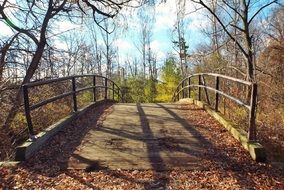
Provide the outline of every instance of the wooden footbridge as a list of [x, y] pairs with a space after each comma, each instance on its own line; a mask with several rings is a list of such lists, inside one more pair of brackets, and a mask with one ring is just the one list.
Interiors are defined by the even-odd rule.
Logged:
[[[112, 169], [145, 169], [166, 170], [174, 168], [193, 169], [202, 167], [200, 160], [206, 153], [211, 144], [202, 136], [196, 128], [178, 113], [179, 107], [174, 103], [150, 103], [144, 104], [124, 103], [124, 95], [117, 84], [113, 81], [105, 77], [96, 75], [80, 75], [30, 83], [23, 85], [25, 111], [30, 139], [22, 145], [17, 148], [16, 160], [24, 160], [29, 158], [39, 150], [50, 138], [64, 127], [67, 127], [75, 119], [82, 116], [87, 109], [95, 109], [97, 105], [110, 100], [117, 102], [112, 107], [112, 111], [106, 117], [98, 127], [91, 128], [86, 134], [68, 161], [68, 168], [81, 169], [93, 167], [101, 169], [105, 168]], [[213, 117], [232, 133], [249, 152], [254, 160], [261, 161], [265, 161], [265, 156], [264, 151], [261, 145], [256, 142], [255, 112], [256, 96], [256, 84], [238, 79], [218, 74], [204, 73], [189, 76], [182, 80], [173, 96], [173, 102], [187, 98], [187, 102], [193, 103], [205, 110]], [[44, 105], [68, 96], [72, 96], [73, 108], [74, 113], [39, 134], [35, 134], [33, 127], [31, 115], [31, 111]], [[249, 117], [248, 132], [244, 131], [235, 127], [221, 117], [218, 112], [220, 95], [230, 99], [240, 105], [248, 109]], [[29, 89], [48, 84], [60, 82], [61, 81], [71, 81], [71, 91], [39, 102], [31, 105], [29, 99]], [[247, 103], [231, 95], [224, 92], [221, 84], [223, 80], [230, 81], [239, 85], [244, 85], [246, 89], [249, 89], [250, 99]], [[91, 89], [93, 93], [93, 103], [83, 109], [79, 110], [77, 106], [77, 93]], [[91, 78], [93, 83], [89, 86], [82, 87], [79, 85], [82, 78]], [[102, 100], [98, 100], [98, 90], [104, 94]], [[214, 82], [205, 81], [206, 77], [214, 79]], [[210, 96], [208, 91], [214, 91], [214, 97]], [[202, 102], [202, 94], [207, 103]]]

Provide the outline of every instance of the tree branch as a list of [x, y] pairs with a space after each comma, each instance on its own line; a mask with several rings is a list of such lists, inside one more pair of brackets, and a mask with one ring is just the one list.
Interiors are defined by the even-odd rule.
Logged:
[[4, 7], [2, 6], [0, 6], [0, 14], [7, 24], [9, 26], [14, 29], [20, 33], [22, 33], [28, 36], [29, 37], [37, 44], [39, 43], [38, 39], [28, 30], [27, 30], [20, 28], [13, 23], [7, 16], [4, 12]]
[[217, 20], [227, 34], [233, 41], [235, 41], [237, 45], [246, 57], [248, 56], [248, 54], [241, 45], [236, 39], [236, 38], [233, 37], [224, 24], [220, 19], [212, 10], [212, 9], [207, 6], [202, 0], [196, 1], [197, 0], [192, 0], [193, 2], [198, 3], [207, 9]]
[[279, 0], [275, 0], [271, 1], [270, 3], [268, 3], [260, 8], [251, 18], [248, 23], [249, 26], [250, 24], [255, 17], [265, 8], [269, 6], [274, 3], [277, 3], [278, 1]]

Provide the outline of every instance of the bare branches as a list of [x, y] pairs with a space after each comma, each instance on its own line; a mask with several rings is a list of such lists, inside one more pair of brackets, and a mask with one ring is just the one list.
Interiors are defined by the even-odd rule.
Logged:
[[1, 4], [0, 7], [0, 14], [7, 24], [9, 26], [20, 33], [22, 33], [28, 36], [29, 37], [37, 44], [39, 43], [37, 38], [29, 31], [31, 30], [26, 30], [19, 27], [14, 24], [7, 16], [4, 11], [4, 7], [6, 0], [1, 7]]
[[222, 27], [229, 37], [235, 42], [236, 42], [237, 45], [245, 56], [248, 56], [247, 52], [245, 50], [242, 46], [236, 39], [229, 31], [225, 25], [221, 20], [216, 14], [217, 13], [214, 13], [212, 9], [208, 6], [201, 0], [199, 1], [193, 1], [197, 3], [198, 3], [208, 10], [216, 19], [218, 22]]
[[[227, 0], [221, 0], [225, 6], [217, 5], [222, 9], [226, 16], [222, 17], [216, 13], [212, 7], [207, 3], [202, 0], [191, 0], [194, 2], [199, 4], [212, 14], [221, 26], [230, 39], [235, 42], [236, 45], [240, 50], [245, 57], [247, 62], [247, 79], [253, 81], [255, 78], [255, 68], [254, 55], [255, 53], [253, 47], [254, 42], [253, 39], [253, 35], [250, 30], [250, 25], [251, 23], [259, 13], [267, 7], [277, 2], [277, 0], [273, 0], [267, 3], [268, 2], [257, 1], [257, 5], [263, 4], [255, 13], [253, 7], [256, 3], [254, 2], [243, 0], [239, 3], [235, 3]], [[239, 23], [235, 21], [231, 14], [235, 15], [241, 18], [241, 22]], [[237, 38], [237, 30], [241, 32], [243, 38]], [[231, 29], [226, 25], [228, 17], [231, 19], [228, 25], [232, 27]], [[250, 15], [252, 15], [250, 19]]]
[[[104, 16], [108, 17], [113, 18], [116, 14], [107, 13], [98, 9], [95, 5], [91, 4], [88, 0], [82, 0], [85, 4], [93, 10], [93, 14], [95, 17], [96, 13], [97, 13]], [[106, 5], [105, 3], [107, 3], [103, 0], [101, 2], [101, 4]], [[120, 10], [120, 5], [118, 5], [117, 6]], [[110, 7], [113, 8], [113, 5]], [[117, 9], [116, 12], [117, 13], [118, 13]], [[107, 4], [109, 4], [108, 2]]]
[[237, 16], [241, 16], [239, 17], [243, 18], [243, 15], [237, 10], [238, 9], [229, 4], [226, 0], [222, 0], [223, 3], [237, 14], [239, 15]]
[[278, 0], [275, 0], [271, 1], [271, 2], [264, 5], [260, 8], [259, 8], [258, 12], [257, 10], [256, 12], [250, 19], [248, 23], [250, 26], [250, 24], [253, 20], [262, 10], [271, 5], [277, 2], [278, 2]]

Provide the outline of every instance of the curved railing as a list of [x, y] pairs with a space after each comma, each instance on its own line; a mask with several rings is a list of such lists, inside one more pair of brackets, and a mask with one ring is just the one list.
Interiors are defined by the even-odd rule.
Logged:
[[[122, 97], [120, 88], [119, 87], [115, 82], [108, 78], [103, 76], [97, 75], [74, 75], [76, 76], [71, 76], [53, 79], [48, 79], [48, 80], [32, 82], [24, 84], [22, 86], [24, 98], [24, 106], [26, 119], [28, 127], [29, 134], [32, 138], [35, 135], [32, 122], [31, 115], [31, 111], [47, 104], [66, 97], [68, 96], [72, 96], [73, 107], [73, 111], [76, 112], [78, 111], [77, 102], [77, 93], [84, 91], [91, 90], [93, 90], [93, 101], [96, 102], [96, 98], [97, 90], [98, 88], [102, 88], [105, 89], [104, 92], [104, 99], [107, 99], [108, 95], [108, 90], [112, 90], [112, 99], [115, 100], [115, 94], [117, 98], [117, 101], [120, 101], [121, 97]], [[35, 87], [53, 83], [61, 82], [63, 81], [71, 81], [72, 85], [71, 84], [72, 88], [70, 91], [64, 93], [47, 99], [31, 105], [29, 99], [29, 89]], [[92, 78], [92, 81], [93, 85], [81, 88], [76, 88], [76, 83], [78, 78], [87, 78]], [[97, 79], [102, 79], [103, 81], [103, 85], [99, 85], [97, 81], [99, 80]]]
[[[207, 103], [211, 106], [211, 102], [207, 90], [215, 92], [215, 108], [214, 106], [215, 111], [218, 111], [219, 103], [219, 94], [233, 101], [239, 105], [244, 107], [249, 110], [249, 124], [248, 137], [250, 141], [256, 141], [256, 127], [255, 123], [256, 111], [257, 86], [257, 84], [255, 83], [239, 79], [223, 75], [214, 73], [196, 73], [185, 78], [179, 83], [174, 93], [172, 101], [177, 101], [182, 98], [186, 98], [186, 94], [188, 95], [188, 98], [191, 98], [191, 92], [192, 88], [198, 88], [198, 100], [201, 101], [201, 89], [204, 89]], [[220, 90], [220, 79], [232, 81], [241, 84], [248, 86], [250, 97], [249, 103], [246, 103], [238, 98], [232, 95], [226, 93]], [[215, 77], [215, 83], [214, 87], [208, 86], [205, 80], [204, 76], [208, 76]], [[193, 79], [197, 77], [198, 84], [192, 84]], [[187, 89], [187, 94], [186, 92]]]

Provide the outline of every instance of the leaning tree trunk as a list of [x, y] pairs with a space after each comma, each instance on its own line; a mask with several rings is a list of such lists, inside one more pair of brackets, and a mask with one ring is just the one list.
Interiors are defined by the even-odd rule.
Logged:
[[[22, 84], [25, 84], [25, 83], [30, 82], [30, 80], [33, 76], [38, 66], [43, 54], [46, 43], [46, 40], [44, 36], [39, 43], [37, 47], [37, 49], [30, 65], [27, 71], [26, 75], [23, 80]], [[11, 109], [10, 110], [8, 115], [4, 124], [4, 129], [8, 129], [15, 117], [19, 109], [23, 98], [22, 89], [22, 85], [21, 86], [18, 91], [15, 98], [14, 103]]]
[[26, 83], [30, 82], [30, 80], [33, 76], [36, 70], [37, 69], [43, 54], [46, 43], [46, 33], [49, 21], [55, 14], [52, 15], [52, 7], [51, 5], [48, 9], [44, 19], [42, 25], [40, 32], [40, 39], [38, 43], [37, 44], [37, 40], [35, 40], [37, 47], [36, 51], [29, 66], [26, 74], [22, 82], [22, 84], [17, 93], [14, 102], [10, 111], [5, 121], [4, 126], [4, 130], [8, 130], [18, 111], [20, 107], [23, 98], [22, 89], [22, 85]]

